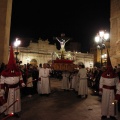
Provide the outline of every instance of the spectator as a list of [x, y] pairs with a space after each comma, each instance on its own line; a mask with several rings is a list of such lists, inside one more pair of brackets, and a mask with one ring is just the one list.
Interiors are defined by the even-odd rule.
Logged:
[[28, 70], [27, 79], [26, 85], [27, 89], [27, 93], [28, 97], [32, 97], [33, 91], [33, 75], [32, 77], [33, 71], [33, 67], [34, 66], [30, 65]]
[[43, 69], [42, 67], [39, 71], [39, 81], [41, 81], [41, 85], [37, 87], [40, 87], [40, 93], [38, 93], [43, 95], [44, 94], [49, 95], [51, 90], [50, 89], [50, 81], [49, 77], [50, 75], [50, 71], [47, 67], [47, 65], [45, 62], [43, 65]]

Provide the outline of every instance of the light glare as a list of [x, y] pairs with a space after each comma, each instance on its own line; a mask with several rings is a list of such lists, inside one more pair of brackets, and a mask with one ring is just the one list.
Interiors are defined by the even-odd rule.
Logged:
[[99, 36], [96, 36], [95, 38], [95, 42], [99, 43], [98, 42], [100, 41]]
[[110, 34], [106, 33], [105, 32], [104, 37], [106, 40], [109, 39], [109, 35]]
[[103, 37], [104, 35], [104, 31], [100, 31], [99, 33], [100, 37]]
[[20, 39], [19, 41], [17, 37], [15, 43], [14, 41], [14, 46], [17, 47], [21, 44], [21, 43]]

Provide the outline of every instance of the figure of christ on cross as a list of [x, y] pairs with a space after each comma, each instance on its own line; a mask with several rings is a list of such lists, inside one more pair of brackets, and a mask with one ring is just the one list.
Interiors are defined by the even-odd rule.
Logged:
[[61, 42], [56, 36], [57, 41], [60, 43], [61, 48], [61, 52], [64, 51], [65, 51], [65, 45], [66, 43], [67, 42], [71, 39], [69, 39], [66, 41], [64, 39], [63, 38]]

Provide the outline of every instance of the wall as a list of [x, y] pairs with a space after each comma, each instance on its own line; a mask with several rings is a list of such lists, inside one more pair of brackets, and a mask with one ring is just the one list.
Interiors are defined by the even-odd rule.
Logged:
[[[29, 45], [30, 46], [24, 47], [19, 47], [19, 52], [20, 52], [18, 56], [19, 60], [23, 62], [21, 63], [24, 64], [30, 63], [31, 60], [34, 59], [37, 61], [37, 65], [41, 64], [40, 63], [44, 64], [42, 63], [51, 63], [53, 59], [54, 60], [59, 57], [60, 59], [61, 54], [60, 49], [59, 51], [56, 47], [56, 45], [53, 45], [49, 44], [48, 40], [44, 41], [43, 42], [41, 38], [40, 40], [39, 38], [38, 43], [35, 43], [31, 41]], [[65, 59], [71, 59], [73, 60], [74, 58], [75, 62], [73, 63], [78, 64], [80, 62], [84, 63], [85, 65], [85, 67], [93, 67], [94, 61], [94, 55], [92, 54], [77, 52], [65, 51], [64, 53]]]

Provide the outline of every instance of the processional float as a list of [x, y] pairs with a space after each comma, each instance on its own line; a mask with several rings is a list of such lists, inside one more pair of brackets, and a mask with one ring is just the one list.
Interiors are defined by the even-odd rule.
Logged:
[[61, 46], [61, 50], [60, 48], [61, 53], [60, 57], [55, 59], [56, 60], [52, 60], [52, 65], [51, 65], [54, 70], [59, 71], [66, 71], [73, 72], [71, 71], [76, 70], [74, 69], [78, 67], [74, 64], [75, 60], [71, 60], [67, 58], [66, 60], [65, 56], [64, 52], [65, 54], [65, 43], [69, 41], [69, 38], [66, 42], [63, 38], [61, 42], [56, 36], [56, 38], [60, 44]]

